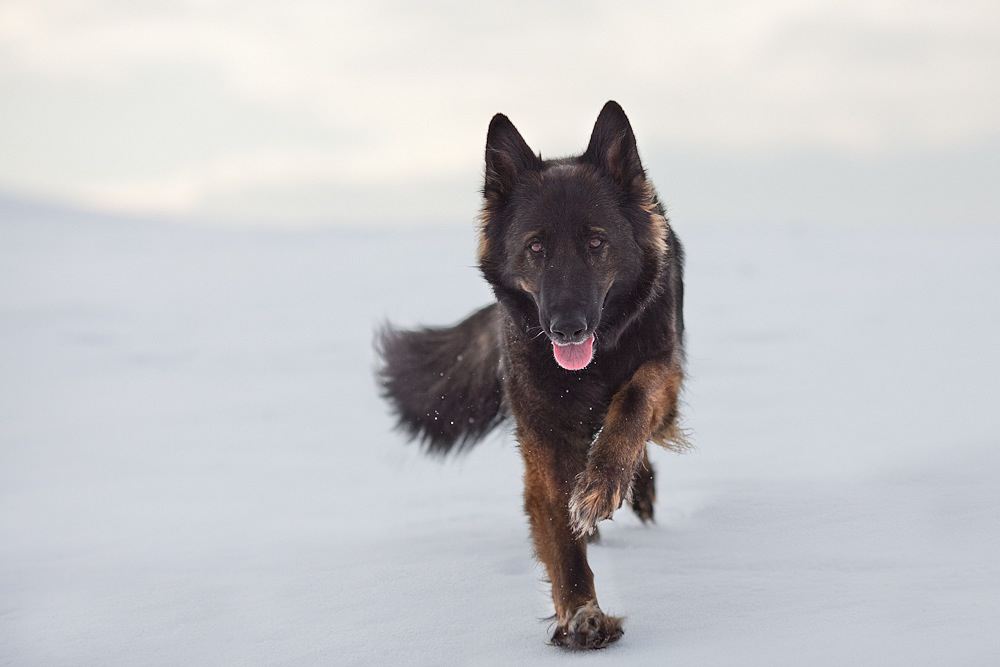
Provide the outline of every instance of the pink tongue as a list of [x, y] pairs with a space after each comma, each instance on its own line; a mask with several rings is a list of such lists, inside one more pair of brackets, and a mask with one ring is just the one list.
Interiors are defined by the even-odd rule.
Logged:
[[580, 370], [586, 367], [591, 361], [593, 357], [593, 346], [594, 338], [593, 334], [581, 343], [562, 345], [553, 343], [553, 351], [555, 359], [562, 368], [573, 371]]

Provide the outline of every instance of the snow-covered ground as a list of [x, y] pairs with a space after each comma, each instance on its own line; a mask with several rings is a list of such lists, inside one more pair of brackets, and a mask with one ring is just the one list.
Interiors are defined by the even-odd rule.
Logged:
[[0, 665], [484, 664], [857, 665], [983, 665], [1000, 663], [1000, 229], [843, 229], [677, 228], [688, 247], [689, 384], [685, 422], [698, 449], [686, 456], [654, 451], [660, 491], [656, 526], [643, 528], [627, 511], [602, 526], [604, 541], [590, 551], [603, 608], [629, 617], [622, 642], [601, 653], [571, 656], [545, 644], [551, 602], [530, 550], [520, 497], [520, 460], [509, 435], [499, 433], [461, 460], [430, 461], [395, 433], [372, 378], [371, 330], [386, 317], [403, 324], [453, 322], [491, 297], [474, 269], [473, 225], [450, 230], [289, 232], [226, 231], [24, 212], [0, 220]]

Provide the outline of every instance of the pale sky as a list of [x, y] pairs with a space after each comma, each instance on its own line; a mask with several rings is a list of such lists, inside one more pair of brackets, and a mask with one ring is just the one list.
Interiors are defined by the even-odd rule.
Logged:
[[477, 212], [485, 130], [493, 113], [506, 112], [534, 149], [549, 157], [581, 152], [603, 102], [616, 98], [632, 119], [642, 155], [673, 217], [706, 222], [969, 222], [1000, 224], [1000, 4], [996, 0], [916, 1], [875, 0], [642, 2], [352, 2], [0, 0], [0, 196], [139, 215], [282, 226], [325, 225], [469, 224]]

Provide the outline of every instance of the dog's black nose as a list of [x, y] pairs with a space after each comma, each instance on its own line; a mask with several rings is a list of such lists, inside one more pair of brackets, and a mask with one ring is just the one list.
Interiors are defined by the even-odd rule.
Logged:
[[586, 320], [582, 317], [567, 317], [565, 318], [553, 318], [550, 325], [550, 330], [556, 343], [564, 344], [569, 343], [578, 343], [584, 340], [587, 329]]

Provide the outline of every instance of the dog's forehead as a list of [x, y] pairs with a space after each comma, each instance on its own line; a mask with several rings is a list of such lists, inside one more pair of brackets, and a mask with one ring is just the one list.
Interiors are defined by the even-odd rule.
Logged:
[[548, 167], [541, 172], [538, 185], [536, 204], [536, 212], [550, 219], [550, 222], [561, 220], [578, 222], [591, 220], [602, 216], [615, 201], [608, 184], [593, 168], [586, 165], [567, 163], [559, 163]]

